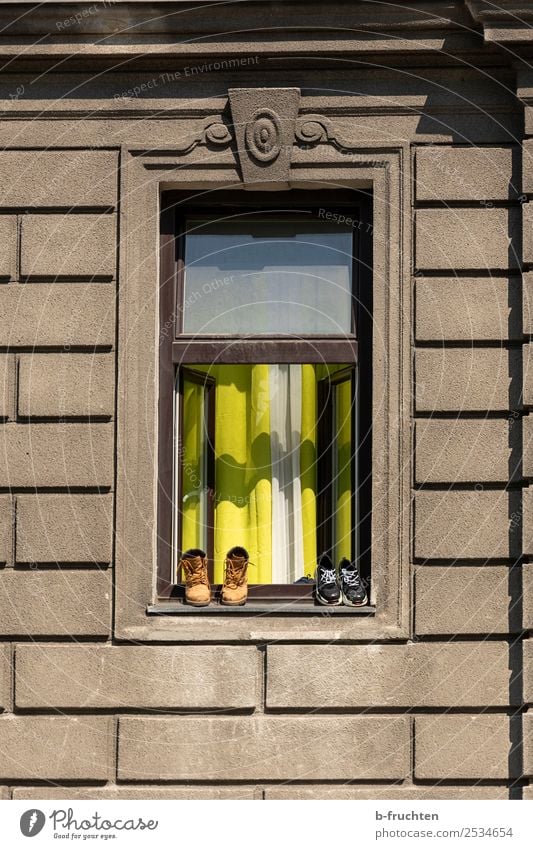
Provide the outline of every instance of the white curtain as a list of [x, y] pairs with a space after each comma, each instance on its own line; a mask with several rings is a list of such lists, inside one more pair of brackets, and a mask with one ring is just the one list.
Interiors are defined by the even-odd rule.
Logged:
[[300, 365], [269, 365], [271, 455], [272, 471], [272, 583], [292, 583], [304, 573], [303, 529], [300, 472], [300, 453], [302, 406], [302, 370]]

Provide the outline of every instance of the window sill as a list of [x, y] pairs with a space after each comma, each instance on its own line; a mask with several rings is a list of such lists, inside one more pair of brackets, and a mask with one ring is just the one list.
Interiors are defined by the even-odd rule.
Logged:
[[190, 606], [178, 601], [169, 601], [149, 605], [146, 610], [147, 614], [153, 616], [185, 616], [189, 615], [214, 616], [241, 616], [245, 615], [260, 616], [317, 616], [321, 617], [342, 616], [375, 616], [376, 608], [369, 605], [358, 607], [334, 606], [329, 607], [315, 604], [292, 602], [262, 604], [256, 602], [234, 607], [213, 603], [205, 607], [198, 607]]

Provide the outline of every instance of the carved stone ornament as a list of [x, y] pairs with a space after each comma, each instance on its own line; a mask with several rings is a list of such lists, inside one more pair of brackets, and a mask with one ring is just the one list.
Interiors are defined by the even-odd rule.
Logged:
[[247, 184], [269, 184], [273, 183], [288, 184], [292, 149], [295, 137], [295, 130], [300, 98], [300, 89], [292, 89], [258, 88], [256, 89], [229, 89], [229, 99], [238, 154], [243, 180]]
[[197, 146], [203, 144], [209, 144], [221, 147], [229, 146], [233, 139], [232, 134], [229, 127], [217, 118], [206, 118], [197, 130], [185, 137], [176, 144], [176, 151], [181, 152], [190, 152]]
[[256, 112], [246, 126], [245, 135], [246, 147], [251, 157], [259, 162], [270, 162], [277, 158], [280, 152], [282, 144], [282, 131], [280, 119], [272, 109], [261, 109]]
[[331, 144], [341, 151], [355, 150], [358, 146], [357, 142], [351, 141], [336, 130], [332, 121], [324, 116], [316, 114], [308, 114], [299, 117], [297, 123], [295, 130], [295, 134], [296, 142], [301, 146], [307, 148], [313, 147], [319, 144]]
[[[231, 89], [229, 93], [233, 124], [227, 123], [225, 118], [212, 116], [204, 119], [172, 145], [172, 153], [186, 156], [198, 146], [204, 146], [221, 149], [236, 145], [244, 183], [256, 188], [261, 184], [268, 184], [268, 189], [277, 188], [272, 183], [284, 188], [289, 186], [289, 174], [293, 147], [308, 150], [319, 145], [331, 145], [343, 153], [359, 150], [360, 143], [345, 136], [333, 120], [323, 115], [311, 113], [299, 115], [300, 89]], [[130, 151], [135, 155], [155, 157], [154, 149]], [[386, 160], [372, 160], [375, 166], [387, 166]], [[171, 152], [166, 148], [165, 156]]]

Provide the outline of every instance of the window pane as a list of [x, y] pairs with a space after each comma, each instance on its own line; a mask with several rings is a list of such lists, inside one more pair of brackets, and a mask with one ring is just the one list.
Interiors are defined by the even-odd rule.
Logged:
[[[244, 546], [250, 554], [249, 582], [253, 584], [289, 584], [314, 574], [318, 555], [326, 549], [334, 558], [353, 557], [354, 432], [353, 368], [340, 365], [299, 364], [193, 366], [196, 379], [202, 374], [210, 387], [214, 412], [210, 434], [205, 413], [206, 397], [199, 383], [185, 379], [181, 381], [183, 444], [180, 460], [182, 486], [178, 507], [181, 512], [181, 538], [178, 549], [202, 547], [214, 563], [214, 582], [222, 583], [225, 554], [234, 545]], [[214, 506], [214, 530], [211, 538], [205, 525], [210, 506]], [[208, 485], [209, 451], [213, 454], [214, 482]], [[328, 435], [326, 443], [321, 445], [319, 433], [325, 426]], [[324, 545], [324, 524], [328, 528], [327, 550]], [[318, 392], [325, 393], [326, 403], [322, 406]]]
[[216, 334], [346, 334], [351, 332], [352, 252], [353, 229], [332, 222], [312, 220], [275, 220], [246, 216], [234, 220], [215, 222], [191, 218], [186, 223], [185, 252], [185, 279], [183, 308], [183, 329], [185, 333]]

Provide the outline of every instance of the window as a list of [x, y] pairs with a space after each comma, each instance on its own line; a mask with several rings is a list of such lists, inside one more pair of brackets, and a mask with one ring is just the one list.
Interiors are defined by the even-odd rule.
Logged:
[[369, 231], [367, 199], [354, 193], [327, 193], [322, 205], [309, 206], [309, 197], [293, 191], [282, 198], [274, 193], [234, 198], [226, 192], [204, 209], [199, 198], [169, 197], [164, 213], [166, 220], [160, 304], [159, 594], [180, 601], [179, 553], [191, 547], [207, 550], [215, 594], [222, 581], [225, 554], [235, 544], [249, 550], [249, 605], [286, 601], [309, 607], [314, 603], [312, 582], [318, 554], [328, 552], [336, 563], [343, 557], [358, 558], [365, 581], [370, 582], [369, 556], [371, 420], [371, 290], [366, 235]]

